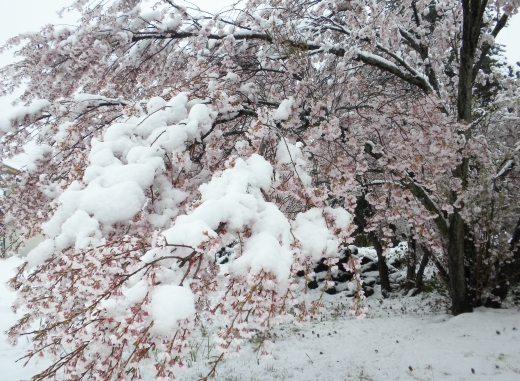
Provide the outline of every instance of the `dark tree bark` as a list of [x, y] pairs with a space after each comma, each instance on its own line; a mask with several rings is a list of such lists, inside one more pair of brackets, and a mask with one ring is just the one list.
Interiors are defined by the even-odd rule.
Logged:
[[408, 245], [407, 262], [406, 290], [409, 290], [415, 287], [416, 271], [417, 246], [415, 238], [411, 238]]
[[[378, 259], [378, 267], [382, 289], [384, 293], [392, 291], [389, 279], [388, 268], [385, 257], [383, 255], [383, 248], [381, 243], [376, 234], [372, 231], [366, 234], [374, 246]], [[354, 215], [356, 224], [358, 227], [358, 233], [363, 233], [366, 226], [366, 221], [372, 214], [372, 210], [370, 204], [366, 200], [364, 196], [358, 198]]]
[[512, 238], [510, 243], [510, 247], [511, 251], [515, 251], [515, 248], [517, 253], [518, 251], [517, 245], [520, 243], [520, 218], [517, 222]]
[[448, 231], [448, 263], [450, 283], [450, 293], [452, 304], [452, 314], [457, 315], [468, 312], [472, 312], [472, 308], [468, 291], [467, 280], [465, 274], [464, 262], [465, 246], [466, 241], [465, 234], [464, 221], [457, 211], [450, 217], [450, 227]]
[[418, 291], [422, 288], [423, 282], [424, 272], [427, 265], [429, 261], [429, 256], [427, 252], [423, 250], [423, 255], [416, 275], [415, 282], [415, 287]]
[[[462, 26], [462, 43], [459, 56], [459, 76], [457, 104], [458, 120], [469, 125], [472, 121], [472, 108], [474, 79], [473, 72], [475, 68], [477, 47], [482, 31], [483, 18], [487, 4], [487, 0], [462, 0], [463, 19]], [[456, 208], [454, 212], [449, 219], [450, 224], [448, 231], [447, 243], [452, 305], [452, 313], [456, 315], [472, 311], [472, 306], [468, 290], [464, 267], [464, 257], [467, 241], [465, 235], [465, 223], [459, 212], [461, 210]], [[467, 179], [469, 159], [465, 157], [454, 171], [454, 176], [460, 178], [464, 186]], [[453, 206], [459, 196], [456, 192], [452, 192], [451, 199]], [[467, 141], [471, 135], [471, 129], [467, 129], [464, 133]]]
[[378, 260], [378, 267], [380, 278], [381, 286], [383, 290], [390, 292], [392, 291], [390, 284], [389, 278], [388, 267], [386, 263], [386, 259], [383, 253], [383, 248], [381, 243], [376, 235], [370, 231], [369, 236], [373, 244], [377, 254]]
[[496, 284], [492, 291], [490, 296], [486, 300], [483, 306], [490, 308], [501, 308], [502, 302], [507, 296], [509, 289], [509, 281], [508, 283], [509, 276], [509, 272], [510, 266], [504, 263], [496, 263], [495, 266], [496, 280]]

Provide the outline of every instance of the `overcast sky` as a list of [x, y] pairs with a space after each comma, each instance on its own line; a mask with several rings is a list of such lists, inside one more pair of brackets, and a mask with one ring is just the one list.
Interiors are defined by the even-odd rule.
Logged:
[[[36, 31], [44, 25], [50, 23], [54, 24], [75, 23], [77, 16], [72, 15], [68, 15], [66, 19], [60, 19], [56, 12], [63, 7], [70, 4], [73, 0], [0, 0], [1, 7], [0, 18], [0, 44], [3, 45], [8, 38], [23, 32]], [[513, 16], [513, 21], [509, 27], [501, 32], [498, 39], [498, 42], [506, 45], [506, 54], [510, 63], [512, 64], [520, 60], [520, 16]], [[203, 9], [214, 12], [223, 8], [234, 1], [230, 0], [192, 0], [192, 2], [197, 4]], [[0, 98], [0, 113], [8, 112], [13, 96], [10, 99]], [[0, 68], [12, 61], [12, 55], [4, 54], [0, 56]]]

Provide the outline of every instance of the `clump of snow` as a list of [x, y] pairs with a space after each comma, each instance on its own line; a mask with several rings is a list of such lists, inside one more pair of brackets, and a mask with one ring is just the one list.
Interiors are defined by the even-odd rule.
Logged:
[[25, 167], [28, 172], [36, 172], [44, 160], [49, 160], [51, 155], [53, 151], [51, 146], [46, 145], [32, 145], [28, 146], [24, 146], [27, 155], [25, 159]]
[[44, 263], [53, 253], [55, 249], [54, 240], [48, 239], [38, 244], [34, 249], [29, 252], [27, 256], [28, 268], [29, 269]]
[[250, 82], [242, 85], [241, 84], [240, 91], [246, 95], [248, 99], [254, 100], [259, 90], [258, 91], [258, 86], [255, 84]]
[[109, 98], [100, 95], [84, 93], [79, 94], [75, 95], [74, 100], [75, 106], [71, 109], [76, 113], [81, 113], [85, 111], [89, 107], [95, 107], [103, 103], [115, 104], [124, 103], [128, 103], [119, 99]]
[[179, 245], [184, 245], [194, 247], [196, 247], [208, 237], [216, 237], [216, 234], [210, 226], [205, 221], [199, 220], [190, 221], [186, 218], [178, 217], [176, 225], [162, 233], [163, 235], [169, 243], [173, 243]]
[[278, 108], [273, 116], [274, 121], [275, 120], [280, 120], [278, 121], [286, 120], [288, 119], [290, 115], [292, 110], [292, 106], [294, 105], [294, 99], [293, 97], [289, 97], [289, 99], [286, 99], [282, 101]]
[[[78, 211], [83, 211], [101, 223], [109, 226], [117, 222], [122, 222], [127, 221], [140, 211], [145, 201], [143, 190], [136, 181], [126, 181], [104, 188], [97, 182], [91, 182], [88, 186], [84, 188], [78, 183], [71, 185], [68, 190], [61, 195], [58, 200], [60, 204], [56, 213], [50, 220], [42, 225], [43, 230], [47, 236], [54, 238], [65, 228], [61, 225], [68, 221], [66, 228], [72, 230], [80, 230], [85, 228], [81, 225], [85, 222], [85, 218], [69, 219]], [[76, 236], [79, 237], [90, 236], [91, 234], [83, 233]], [[89, 223], [87, 229], [90, 231], [93, 224]], [[77, 225], [73, 222], [79, 222]]]
[[195, 308], [194, 297], [190, 289], [185, 287], [173, 285], [160, 285], [154, 289], [151, 295], [151, 301], [149, 305], [149, 311], [154, 321], [154, 325], [151, 329], [151, 333], [167, 336], [176, 329], [177, 323], [186, 319], [193, 317], [195, 313]]
[[322, 208], [313, 208], [306, 212], [298, 214], [293, 224], [293, 232], [296, 238], [300, 241], [302, 250], [307, 254], [311, 256], [313, 260], [318, 261], [320, 258], [332, 256], [337, 253], [339, 243], [336, 237], [331, 233], [323, 216], [324, 212]]
[[163, 98], [159, 97], [153, 97], [148, 101], [147, 106], [147, 110], [149, 114], [151, 114], [162, 109], [167, 106], [167, 103]]
[[181, 25], [182, 27], [182, 20], [180, 16], [176, 14], [175, 14], [169, 19], [164, 21], [163, 24], [168, 31], [173, 31], [177, 30]]
[[210, 130], [212, 122], [212, 117], [210, 116], [210, 112], [207, 106], [202, 104], [195, 104], [191, 109], [189, 113], [188, 120], [188, 126], [195, 126], [195, 128], [200, 128], [203, 135]]
[[50, 106], [51, 104], [48, 100], [42, 99], [36, 99], [38, 100], [33, 100], [29, 106], [21, 106], [13, 107], [7, 115], [0, 117], [0, 132], [4, 133], [11, 132], [15, 131], [18, 124], [22, 122], [24, 118], [29, 117], [35, 116], [39, 116], [44, 108]]
[[246, 276], [249, 272], [258, 273], [262, 270], [272, 273], [282, 285], [282, 290], [285, 285], [286, 280], [289, 278], [291, 265], [293, 263], [292, 252], [288, 245], [280, 245], [279, 241], [272, 235], [268, 233], [258, 233], [246, 241], [243, 255], [230, 264], [230, 270], [234, 273], [239, 275]]
[[235, 82], [235, 83], [239, 82], [240, 78], [240, 76], [235, 73], [231, 72], [228, 72], [225, 78], [231, 82]]
[[117, 321], [120, 321], [126, 318], [130, 312], [129, 310], [134, 304], [143, 302], [149, 290], [146, 280], [142, 279], [132, 284], [128, 284], [123, 287], [122, 293], [124, 297], [113, 298], [105, 299], [100, 302], [100, 309], [104, 310], [111, 317]]
[[339, 207], [336, 208], [328, 207], [324, 209], [327, 214], [331, 215], [334, 219], [337, 227], [341, 228], [345, 231], [347, 231], [353, 222], [353, 218], [351, 214], [343, 208]]
[[296, 145], [289, 143], [286, 139], [282, 139], [277, 146], [276, 157], [277, 162], [280, 164], [289, 166], [290, 169], [295, 171], [304, 186], [311, 186], [312, 182], [312, 178], [308, 175], [305, 169], [307, 164], [306, 160], [304, 159], [303, 154], [301, 150], [301, 145], [297, 143]]
[[4, 115], [0, 115], [0, 132], [6, 133], [15, 131], [15, 129], [12, 124], [10, 118]]
[[96, 246], [100, 244], [101, 240], [101, 234], [98, 220], [92, 218], [83, 210], [77, 210], [73, 215], [64, 222], [61, 228], [61, 234], [55, 238], [56, 250], [62, 250], [74, 243], [76, 249], [81, 249], [86, 248], [89, 246]]

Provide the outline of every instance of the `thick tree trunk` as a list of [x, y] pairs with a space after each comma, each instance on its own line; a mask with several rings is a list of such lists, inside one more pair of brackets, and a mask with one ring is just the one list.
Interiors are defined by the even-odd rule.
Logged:
[[452, 304], [452, 313], [455, 315], [468, 312], [472, 312], [472, 308], [468, 291], [464, 265], [465, 242], [464, 231], [464, 221], [457, 211], [450, 217], [450, 227], [448, 231], [449, 238], [448, 243], [448, 262], [450, 282], [450, 292]]
[[382, 244], [374, 233], [370, 231], [369, 236], [373, 244], [377, 254], [378, 260], [378, 266], [382, 290], [390, 292], [392, 291], [390, 284], [389, 278], [388, 267], [386, 263], [386, 259], [383, 255], [383, 251]]
[[[459, 56], [459, 81], [457, 105], [459, 121], [469, 124], [472, 122], [472, 110], [473, 88], [474, 83], [473, 72], [477, 47], [481, 32], [483, 17], [487, 3], [485, 0], [462, 0], [463, 13], [462, 34], [462, 43]], [[456, 315], [467, 312], [471, 312], [472, 308], [465, 275], [464, 263], [465, 247], [466, 242], [464, 221], [456, 208], [454, 212], [450, 217], [450, 225], [447, 233], [448, 259], [452, 305], [452, 313]], [[466, 184], [469, 160], [465, 157], [460, 165], [454, 170], [453, 175], [461, 179], [463, 188]], [[452, 205], [457, 201], [458, 194], [453, 192], [451, 198]], [[468, 128], [464, 133], [467, 141], [471, 135], [471, 129]]]

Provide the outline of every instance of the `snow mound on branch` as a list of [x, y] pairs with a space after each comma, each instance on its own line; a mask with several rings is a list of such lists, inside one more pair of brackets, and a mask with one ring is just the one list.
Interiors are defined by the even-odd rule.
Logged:
[[27, 117], [32, 118], [40, 116], [42, 112], [42, 109], [51, 105], [51, 103], [44, 99], [38, 99], [33, 101], [29, 106], [20, 106], [14, 107], [7, 115], [1, 116], [0, 114], [0, 137], [4, 133], [12, 132], [17, 131], [15, 127], [20, 123]]
[[348, 228], [352, 219], [350, 214], [345, 209], [334, 209], [329, 207], [324, 209], [320, 208], [313, 208], [306, 212], [298, 214], [293, 224], [293, 231], [294, 235], [300, 242], [302, 251], [310, 255], [312, 259], [316, 261], [323, 257], [328, 257], [335, 256], [338, 251], [338, 240], [331, 232], [323, 216], [324, 212], [333, 215], [338, 216], [336, 222], [346, 230]]
[[44, 263], [46, 259], [50, 257], [54, 251], [55, 248], [53, 240], [48, 239], [42, 242], [28, 254], [27, 258], [28, 264], [28, 269], [41, 264]]
[[195, 308], [194, 297], [191, 291], [186, 287], [171, 285], [162, 285], [157, 287], [152, 291], [151, 298], [151, 302], [149, 306], [149, 310], [153, 318], [154, 322], [151, 332], [157, 334], [167, 336], [174, 331], [178, 322], [191, 317], [195, 314]]
[[[84, 229], [91, 229], [92, 224], [86, 222], [87, 218], [77, 219], [72, 218], [78, 211], [82, 211], [92, 218], [99, 222], [108, 226], [117, 222], [123, 222], [127, 221], [140, 211], [145, 201], [143, 190], [135, 180], [129, 180], [103, 188], [98, 182], [94, 182], [86, 187], [77, 182], [73, 183], [66, 192], [59, 197], [60, 206], [54, 216], [46, 223], [42, 224], [43, 231], [48, 236], [54, 238], [67, 228], [78, 231], [78, 236], [89, 235], [85, 232], [79, 232]], [[70, 240], [64, 243], [64, 247], [75, 244], [74, 240]], [[74, 220], [82, 223], [74, 224]], [[64, 237], [62, 233], [60, 237]]]
[[148, 101], [147, 106], [147, 110], [149, 114], [155, 113], [157, 111], [167, 106], [167, 103], [163, 98], [159, 97], [153, 97]]
[[287, 120], [289, 117], [291, 113], [292, 106], [294, 105], [294, 101], [293, 97], [289, 97], [289, 99], [286, 99], [282, 101], [275, 113], [273, 117], [274, 120], [278, 120], [280, 121]]
[[286, 141], [286, 139], [282, 139], [277, 146], [276, 157], [278, 164], [290, 166], [291, 170], [294, 170], [304, 186], [311, 186], [312, 182], [312, 178], [307, 173], [305, 169], [307, 165], [307, 163], [299, 146], [298, 145], [302, 143], [298, 143], [294, 145]]
[[291, 248], [286, 244], [281, 245], [274, 236], [266, 232], [267, 233], [259, 233], [253, 236], [246, 242], [243, 255], [234, 261], [230, 267], [231, 271], [238, 275], [246, 276], [249, 272], [258, 273], [263, 270], [271, 273], [276, 276], [277, 280], [280, 284], [280, 291], [285, 290], [286, 282], [290, 275], [290, 268], [293, 261]]
[[130, 309], [133, 304], [141, 302], [146, 296], [148, 291], [149, 291], [147, 281], [142, 279], [130, 287], [126, 286], [123, 287], [122, 293], [124, 297], [106, 299], [101, 301], [100, 308], [105, 310], [107, 314], [117, 321], [122, 321], [131, 314]]

